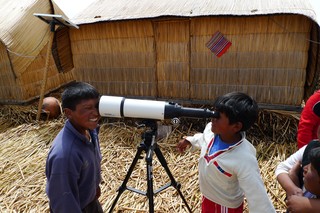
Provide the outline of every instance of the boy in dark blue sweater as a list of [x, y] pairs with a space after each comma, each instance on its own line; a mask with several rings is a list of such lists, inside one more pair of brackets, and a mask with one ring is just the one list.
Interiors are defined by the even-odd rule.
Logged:
[[62, 95], [62, 108], [67, 118], [66, 124], [54, 140], [46, 161], [46, 175], [47, 179], [46, 192], [49, 199], [50, 211], [55, 213], [90, 212], [103, 212], [98, 199], [100, 195], [100, 189], [99, 185], [101, 180], [101, 158], [100, 147], [98, 137], [98, 122], [100, 118], [97, 108], [100, 96], [97, 90], [89, 84], [81, 82], [76, 82], [66, 88]]

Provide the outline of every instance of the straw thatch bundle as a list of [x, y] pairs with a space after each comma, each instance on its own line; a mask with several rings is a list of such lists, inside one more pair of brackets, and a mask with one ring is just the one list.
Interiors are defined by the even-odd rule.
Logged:
[[[0, 110], [0, 212], [48, 212], [48, 200], [45, 194], [45, 160], [53, 139], [63, 126], [65, 120], [61, 117], [56, 120], [45, 122], [34, 122], [36, 111], [35, 106], [23, 107], [4, 106]], [[295, 133], [298, 117], [289, 113], [270, 111], [261, 111], [260, 119], [254, 127], [248, 131], [248, 137], [256, 147], [261, 173], [270, 197], [278, 212], [285, 212], [285, 194], [274, 177], [274, 170], [277, 164], [295, 151]], [[117, 194], [117, 189], [122, 183], [136, 153], [136, 149], [141, 141], [141, 134], [145, 131], [132, 125], [132, 120], [120, 119], [118, 120], [104, 120], [101, 125], [100, 140], [103, 159], [102, 164], [102, 194], [100, 198], [104, 210], [108, 211]], [[197, 160], [199, 153], [190, 153], [178, 154], [175, 150], [176, 143], [181, 136], [193, 134], [206, 123], [202, 120], [191, 121], [184, 121], [181, 125], [173, 129], [170, 135], [158, 141], [159, 146], [175, 179], [182, 184], [181, 190], [189, 205], [195, 212], [200, 212], [201, 195], [198, 187], [197, 166]], [[154, 196], [155, 212], [187, 212], [185, 205], [177, 192], [172, 186]], [[115, 212], [148, 212], [148, 198], [126, 190], [120, 198], [115, 208]], [[142, 190], [146, 190], [146, 164], [143, 157], [137, 164], [127, 185]], [[153, 162], [154, 186], [155, 190], [169, 182], [169, 178], [155, 156]]]

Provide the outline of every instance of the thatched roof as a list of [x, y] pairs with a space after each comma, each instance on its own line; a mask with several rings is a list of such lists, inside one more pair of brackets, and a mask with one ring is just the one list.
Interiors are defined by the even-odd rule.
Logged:
[[[263, 0], [259, 1], [243, 0], [227, 0], [223, 1], [217, 0], [178, 0], [180, 1], [164, 0], [159, 1], [141, 0], [137, 1], [131, 0], [107, 0], [103, 1], [97, 0], [92, 0], [90, 4], [86, 7], [79, 9], [81, 12], [76, 13], [69, 18], [77, 24], [83, 24], [104, 21], [134, 19], [151, 18], [163, 16], [170, 16], [193, 17], [219, 15], [260, 15], [285, 13], [290, 14], [300, 14], [308, 17], [315, 21], [317, 20], [317, 8], [313, 7], [312, 0]], [[60, 8], [66, 7], [64, 5], [59, 3]], [[53, 0], [53, 2], [61, 2], [58, 0]]]
[[13, 0], [9, 1], [1, 1], [0, 18], [1, 19], [0, 26], [0, 40], [9, 53], [12, 65], [12, 69], [17, 76], [21, 75], [25, 69], [34, 59], [40, 52], [47, 43], [49, 36], [48, 29], [48, 25], [44, 24], [38, 24], [42, 22], [36, 19], [33, 15], [34, 12], [51, 13], [50, 5], [50, 1], [26, 0], [22, 1], [18, 0]]

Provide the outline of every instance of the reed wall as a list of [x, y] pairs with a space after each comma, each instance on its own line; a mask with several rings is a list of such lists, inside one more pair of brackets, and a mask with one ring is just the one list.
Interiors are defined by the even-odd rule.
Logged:
[[[104, 94], [127, 96], [148, 97], [164, 99], [188, 100], [192, 102], [210, 101], [222, 94], [236, 90], [246, 92], [255, 98], [259, 103], [279, 105], [300, 105], [303, 98], [307, 71], [311, 26], [311, 21], [306, 17], [299, 15], [269, 15], [267, 16], [259, 16], [237, 17], [233, 16], [203, 17], [186, 19], [182, 18], [161, 18], [156, 19], [106, 22], [84, 25], [70, 33], [74, 63], [74, 75], [77, 80], [87, 81], [95, 85]], [[216, 31], [220, 31], [232, 44], [228, 51], [218, 59], [205, 45]]]
[[99, 23], [81, 26], [79, 30], [70, 32], [75, 70], [74, 71], [75, 79], [83, 81], [88, 81], [97, 87], [101, 93], [116, 95], [144, 96], [155, 97], [157, 88], [155, 72], [155, 59], [154, 36], [153, 27], [151, 21], [124, 21], [122, 22]]
[[[306, 94], [310, 82], [314, 82], [318, 75], [319, 71], [318, 61], [319, 55], [318, 47], [309, 40], [318, 40], [318, 26], [306, 17], [299, 15], [266, 15], [262, 16], [218, 16], [212, 17], [178, 18], [167, 17], [150, 19], [104, 22], [80, 25], [80, 29], [61, 30], [56, 33], [48, 71], [47, 92], [60, 87], [74, 80], [90, 82], [103, 94], [145, 98], [187, 101], [194, 103], [210, 103], [217, 96], [233, 91], [243, 91], [254, 97], [260, 104], [299, 106]], [[5, 86], [0, 86], [0, 98], [8, 100], [28, 100], [39, 96], [45, 64], [46, 45], [25, 69], [25, 71], [17, 73], [11, 66], [8, 53], [3, 46], [1, 50], [1, 75]], [[205, 46], [216, 31], [223, 33], [226, 38], [231, 41], [232, 45], [222, 57], [218, 58]]]

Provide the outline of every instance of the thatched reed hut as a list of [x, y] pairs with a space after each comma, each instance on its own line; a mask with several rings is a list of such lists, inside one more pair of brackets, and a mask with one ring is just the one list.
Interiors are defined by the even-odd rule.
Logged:
[[[143, 0], [139, 1], [124, 0], [108, 1], [94, 1], [81, 11], [69, 18], [74, 23], [78, 25], [80, 29], [58, 28], [55, 32], [55, 38], [53, 42], [49, 76], [46, 92], [62, 86], [73, 80], [87, 81], [97, 87], [102, 94], [206, 104], [211, 102], [216, 96], [235, 90], [246, 92], [255, 98], [260, 105], [275, 108], [295, 108], [314, 91], [320, 70], [319, 64], [319, 26], [315, 10], [308, 0], [287, 0], [279, 2], [274, 0], [254, 1], [245, 0], [241, 1], [193, 0], [174, 1], [170, 0], [154, 1]], [[5, 36], [1, 32], [2, 47], [0, 65], [5, 68], [0, 71], [3, 80], [0, 86], [0, 102], [23, 102], [36, 98], [39, 94], [41, 83], [48, 26], [31, 15], [34, 12], [60, 14], [63, 10], [63, 5], [53, 2], [29, 0], [35, 7], [28, 7], [17, 21], [19, 25], [5, 28], [13, 36], [10, 41], [4, 40]], [[206, 45], [216, 32], [220, 32], [232, 45], [219, 59]], [[29, 52], [36, 47], [37, 51], [33, 51], [33, 58], [21, 57], [13, 52]], [[19, 24], [22, 19], [27, 23]]]
[[[50, 36], [49, 26], [33, 16], [33, 13], [40, 11], [43, 13], [53, 13], [53, 8], [50, 1], [30, 0], [21, 1], [16, 0], [1, 2], [0, 17], [1, 21], [0, 28], [0, 103], [23, 103], [34, 99], [39, 96], [43, 78], [43, 72], [45, 65], [46, 46]], [[51, 59], [49, 65], [47, 78], [48, 80], [46, 92], [49, 92], [74, 79], [73, 73], [59, 72], [52, 54], [50, 54]]]

